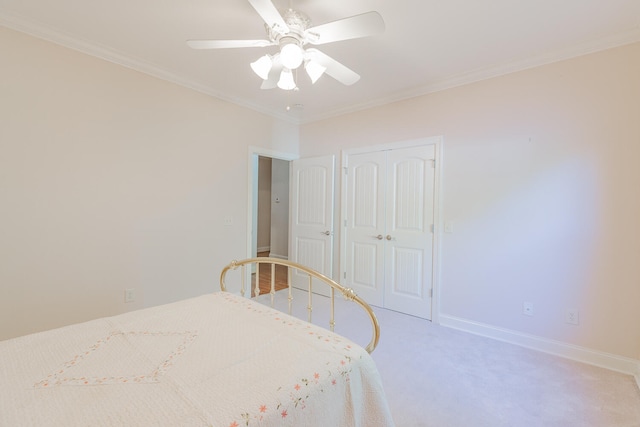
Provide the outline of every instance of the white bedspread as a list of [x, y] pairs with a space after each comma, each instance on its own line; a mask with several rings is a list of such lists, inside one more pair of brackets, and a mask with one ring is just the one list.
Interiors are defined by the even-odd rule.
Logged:
[[219, 427], [266, 426], [393, 426], [377, 370], [370, 356], [360, 347], [345, 338], [254, 302], [228, 293], [216, 293], [163, 306], [142, 310], [0, 342], [0, 426], [93, 426], [116, 425], [141, 426], [212, 426]]

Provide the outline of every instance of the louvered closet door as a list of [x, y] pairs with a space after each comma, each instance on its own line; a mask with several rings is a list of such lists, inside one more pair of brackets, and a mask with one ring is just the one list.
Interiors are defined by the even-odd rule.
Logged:
[[399, 311], [424, 318], [431, 319], [431, 304], [433, 245], [435, 149], [432, 145], [351, 155], [348, 156], [346, 196], [346, 226], [345, 283], [371, 304]]
[[386, 189], [386, 211], [384, 307], [424, 318], [431, 318], [431, 300], [432, 278], [434, 207], [435, 150], [433, 146], [425, 146], [388, 151]]

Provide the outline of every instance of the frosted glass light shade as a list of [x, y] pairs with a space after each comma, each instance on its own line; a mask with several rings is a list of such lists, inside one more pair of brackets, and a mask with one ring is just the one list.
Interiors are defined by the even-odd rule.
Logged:
[[282, 46], [280, 53], [283, 66], [290, 70], [298, 68], [302, 64], [304, 53], [301, 47], [294, 43], [290, 43]]
[[251, 67], [256, 74], [264, 80], [268, 80], [268, 76], [273, 64], [272, 60], [269, 55], [264, 55], [254, 62], [250, 63]]
[[278, 87], [284, 90], [293, 90], [296, 86], [294, 79], [293, 80], [293, 75], [290, 69], [284, 68], [281, 73], [280, 78], [277, 84]]
[[326, 70], [326, 67], [310, 59], [305, 65], [305, 70], [310, 78], [313, 85], [321, 77]]

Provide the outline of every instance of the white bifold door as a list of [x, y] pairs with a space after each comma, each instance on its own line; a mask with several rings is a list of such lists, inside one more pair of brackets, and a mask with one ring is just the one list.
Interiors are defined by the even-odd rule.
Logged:
[[344, 276], [347, 285], [351, 287], [363, 298], [371, 304], [431, 320], [433, 275], [435, 156], [435, 147], [430, 145], [347, 155], [346, 179], [345, 262]]

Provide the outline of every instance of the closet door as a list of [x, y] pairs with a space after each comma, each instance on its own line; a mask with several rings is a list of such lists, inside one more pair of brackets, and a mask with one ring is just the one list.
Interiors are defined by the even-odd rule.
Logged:
[[435, 146], [421, 146], [349, 155], [347, 162], [346, 178], [345, 268], [344, 275], [345, 283], [370, 304], [425, 318], [431, 319], [433, 275], [433, 236], [435, 183]]
[[433, 249], [435, 150], [434, 146], [422, 146], [388, 151], [386, 184], [385, 265], [384, 307], [423, 318], [431, 318], [431, 302]]
[[383, 306], [384, 281], [384, 262], [385, 194], [386, 158], [385, 152], [373, 152], [362, 154], [350, 155], [348, 159], [347, 176], [347, 200], [346, 262], [345, 277], [347, 285], [353, 288], [355, 292], [369, 303], [378, 306]]

